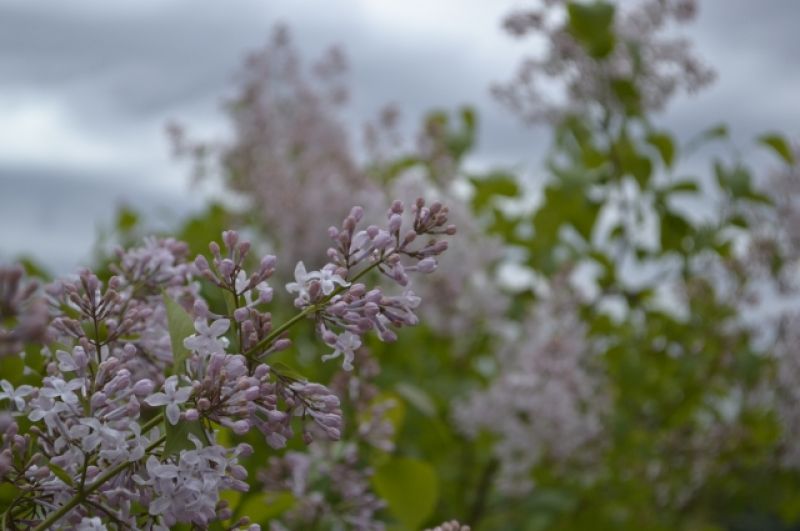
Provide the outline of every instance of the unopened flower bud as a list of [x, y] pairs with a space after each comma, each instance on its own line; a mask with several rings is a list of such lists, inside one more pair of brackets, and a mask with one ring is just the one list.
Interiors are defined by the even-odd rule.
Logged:
[[354, 218], [356, 222], [360, 221], [363, 218], [364, 212], [363, 208], [360, 206], [354, 206], [351, 210], [350, 215]]
[[199, 255], [195, 258], [194, 263], [195, 267], [201, 272], [210, 270], [210, 267], [206, 258], [202, 255]]
[[232, 275], [235, 268], [235, 265], [233, 261], [227, 258], [221, 261], [218, 267], [221, 275], [225, 277], [229, 277]]
[[229, 249], [233, 249], [236, 245], [238, 241], [239, 237], [238, 233], [233, 230], [227, 230], [222, 232], [222, 239], [225, 244]]
[[402, 217], [398, 214], [393, 214], [389, 220], [388, 229], [389, 227], [389, 232], [393, 233], [393, 234], [398, 232], [402, 224]]
[[427, 274], [432, 272], [437, 268], [437, 263], [435, 259], [431, 257], [427, 257], [420, 261], [417, 265], [417, 270], [421, 273]]
[[241, 323], [247, 319], [250, 313], [248, 308], [243, 307], [241, 308], [237, 308], [234, 312], [234, 319], [239, 323]]
[[240, 420], [235, 422], [231, 426], [232, 430], [238, 435], [243, 435], [247, 433], [250, 429], [250, 423], [246, 420]]
[[134, 384], [133, 389], [134, 394], [138, 396], [145, 396], [151, 394], [155, 386], [153, 381], [145, 378], [138, 381]]

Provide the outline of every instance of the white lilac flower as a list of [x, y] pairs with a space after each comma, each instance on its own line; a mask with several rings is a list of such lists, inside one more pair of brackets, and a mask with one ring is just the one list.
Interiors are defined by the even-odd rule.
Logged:
[[199, 319], [194, 322], [197, 333], [184, 339], [184, 346], [188, 349], [205, 356], [209, 356], [216, 353], [223, 353], [228, 345], [228, 340], [223, 335], [228, 329], [231, 322], [227, 319], [220, 319], [212, 321], [210, 325], [203, 319]]
[[[251, 287], [251, 279], [247, 275], [244, 270], [240, 270], [236, 278], [235, 287], [238, 294], [243, 294], [247, 307], [251, 306], [255, 303], [261, 302], [266, 303], [272, 300], [273, 290], [265, 280], [257, 283]], [[258, 295], [257, 299], [254, 303], [253, 296], [254, 290]]]
[[45, 397], [54, 399], [57, 398], [67, 404], [77, 404], [80, 398], [73, 392], [84, 387], [85, 382], [83, 378], [77, 378], [73, 379], [68, 382], [60, 378], [55, 377], [45, 379], [46, 386], [41, 389], [40, 394]]
[[83, 517], [80, 522], [75, 529], [78, 531], [106, 531], [107, 528], [99, 517]]
[[348, 331], [346, 331], [338, 336], [334, 345], [335, 350], [332, 354], [323, 355], [321, 359], [325, 361], [343, 356], [343, 368], [348, 371], [353, 369], [352, 362], [354, 358], [356, 350], [361, 347], [362, 342], [359, 336]]
[[245, 491], [249, 488], [243, 480], [246, 476], [246, 470], [236, 463], [239, 449], [232, 451], [216, 444], [205, 446], [196, 438], [190, 437], [196, 446], [195, 450], [181, 450], [176, 462], [163, 463], [153, 456], [149, 457], [146, 464], [147, 478], [138, 475], [134, 478], [137, 483], [153, 489], [153, 495], [148, 507], [149, 514], [161, 516], [166, 524], [171, 525], [177, 522], [192, 522], [204, 526], [217, 517], [217, 507], [220, 491], [226, 489]]
[[49, 426], [53, 426], [57, 423], [59, 414], [69, 409], [67, 405], [62, 402], [58, 402], [46, 396], [40, 395], [30, 401], [30, 412], [27, 417], [34, 422], [42, 420]]
[[178, 388], [178, 377], [173, 375], [166, 379], [164, 383], [164, 392], [155, 393], [144, 400], [149, 406], [166, 406], [166, 416], [171, 424], [176, 425], [180, 417], [180, 411], [179, 404], [185, 403], [189, 399], [192, 390], [189, 386]]
[[343, 287], [349, 286], [348, 282], [338, 274], [335, 273], [335, 266], [332, 264], [328, 264], [318, 272], [313, 272], [308, 275], [309, 278], [313, 278], [319, 280], [323, 294], [327, 296], [333, 293], [337, 285]]
[[59, 362], [58, 368], [62, 371], [67, 372], [79, 372], [86, 368], [87, 360], [84, 349], [78, 346], [74, 348], [72, 353], [61, 350], [57, 350], [55, 354], [56, 358]]
[[294, 274], [295, 276], [295, 282], [288, 283], [286, 286], [287, 291], [292, 294], [296, 293], [295, 306], [301, 306], [310, 302], [311, 296], [309, 292], [310, 282], [315, 281], [319, 282], [319, 287], [323, 294], [327, 296], [333, 293], [337, 286], [344, 287], [350, 286], [348, 282], [336, 272], [336, 266], [332, 264], [328, 264], [319, 271], [315, 271], [307, 272], [302, 261], [297, 263]]
[[308, 281], [313, 278], [307, 272], [303, 262], [299, 261], [296, 265], [294, 272], [295, 281], [286, 284], [286, 290], [291, 294], [297, 294], [295, 301], [295, 305], [298, 306], [309, 303], [310, 297], [307, 286]]
[[81, 442], [83, 450], [90, 453], [99, 447], [116, 451], [122, 450], [126, 446], [125, 441], [127, 433], [113, 428], [92, 417], [81, 419], [79, 425], [74, 426], [70, 432], [70, 435]]
[[0, 381], [0, 386], [3, 390], [0, 394], [0, 400], [6, 399], [14, 403], [15, 407], [20, 411], [24, 409], [26, 404], [24, 398], [33, 392], [33, 387], [26, 385], [22, 385], [14, 389], [11, 383], [6, 380]]

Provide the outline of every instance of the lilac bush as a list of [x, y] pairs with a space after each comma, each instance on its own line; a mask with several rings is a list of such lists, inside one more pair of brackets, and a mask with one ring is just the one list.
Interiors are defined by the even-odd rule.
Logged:
[[[418, 199], [411, 207], [411, 221], [404, 221], [405, 205], [393, 201], [385, 225], [362, 226], [363, 209], [355, 206], [339, 227], [330, 227], [329, 263], [309, 272], [300, 261], [286, 290], [295, 296], [296, 315], [282, 324], [273, 324], [269, 306], [274, 294], [268, 282], [278, 265], [275, 256], [264, 256], [251, 268], [250, 244], [233, 231], [223, 232], [222, 245], [210, 243], [210, 260], [201, 255], [189, 262], [186, 245], [173, 239], [147, 239], [142, 246], [118, 252], [106, 282], [87, 269], [42, 288], [25, 280], [19, 268], [3, 270], [3, 309], [18, 320], [15, 327], [3, 332], [4, 344], [28, 365], [23, 385], [2, 380], [3, 425], [0, 477], [18, 493], [2, 516], [4, 528], [59, 529], [103, 529], [107, 528], [166, 529], [182, 522], [205, 528], [213, 521], [230, 519], [233, 511], [221, 496], [222, 491], [248, 491], [248, 472], [240, 463], [254, 452], [252, 444], [231, 442], [252, 432], [260, 435], [259, 441], [275, 449], [287, 447], [299, 425], [306, 445], [318, 438], [332, 442], [341, 439], [344, 419], [338, 394], [326, 386], [305, 380], [269, 363], [270, 356], [293, 347], [285, 332], [293, 325], [309, 318], [323, 344], [332, 351], [322, 359], [341, 358], [344, 369], [351, 371], [364, 335], [374, 331], [381, 341], [395, 341], [397, 329], [418, 323], [415, 311], [421, 300], [410, 290], [410, 275], [432, 273], [448, 244], [442, 237], [455, 234], [446, 206]], [[340, 481], [344, 496], [365, 496], [350, 524], [367, 529], [371, 513], [382, 506], [361, 479], [346, 465], [354, 449], [344, 446], [339, 452], [345, 464], [326, 473]], [[303, 472], [326, 447], [311, 446], [311, 453], [290, 452], [280, 459], [294, 470], [291, 490], [303, 492]], [[403, 288], [396, 296], [364, 282], [374, 269]], [[226, 308], [218, 308], [202, 294], [204, 282], [222, 294]], [[228, 524], [228, 528], [259, 528], [244, 515]], [[373, 422], [362, 434], [371, 439], [381, 425]], [[14, 350], [40, 341], [42, 352]], [[282, 467], [277, 460], [264, 473], [275, 476]]]
[[[697, 2], [693, 0], [644, 0], [625, 7], [615, 16], [614, 5], [602, 2], [584, 4], [565, 0], [547, 0], [539, 5], [516, 10], [504, 20], [506, 32], [517, 38], [540, 36], [545, 41], [544, 53], [527, 57], [509, 82], [495, 84], [492, 90], [497, 98], [528, 122], [547, 122], [556, 124], [570, 114], [577, 114], [603, 107], [608, 111], [620, 110], [630, 103], [631, 90], [638, 91], [639, 105], [651, 112], [663, 110], [670, 99], [680, 90], [695, 92], [713, 81], [715, 73], [694, 55], [690, 41], [675, 34], [674, 26], [690, 22], [697, 14]], [[583, 9], [596, 25], [592, 42], [582, 42], [578, 35], [582, 30], [570, 25], [571, 15]], [[606, 34], [603, 25], [612, 21], [612, 27]], [[635, 78], [636, 86], [624, 84]]]
[[548, 297], [538, 303], [502, 343], [496, 355], [496, 370], [487, 389], [474, 390], [463, 403], [454, 405], [455, 424], [467, 435], [473, 438], [483, 431], [491, 433], [497, 438], [493, 451], [498, 463], [497, 484], [499, 490], [514, 496], [526, 495], [535, 487], [530, 470], [542, 463], [547, 463], [554, 469], [569, 461], [580, 463], [594, 462], [601, 453], [607, 436], [602, 429], [611, 402], [599, 358], [602, 349], [587, 337], [586, 325], [579, 317], [579, 299], [570, 287], [562, 280], [554, 284]]

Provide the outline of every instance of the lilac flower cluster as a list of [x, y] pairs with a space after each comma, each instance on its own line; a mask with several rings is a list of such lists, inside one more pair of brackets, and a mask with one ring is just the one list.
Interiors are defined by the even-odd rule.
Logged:
[[[361, 531], [379, 531], [384, 529], [384, 524], [376, 518], [378, 511], [384, 507], [385, 503], [371, 491], [369, 479], [372, 473], [371, 468], [360, 465], [357, 446], [351, 442], [312, 446], [307, 453], [289, 452], [279, 458], [271, 458], [268, 468], [261, 476], [266, 491], [291, 492], [295, 499], [295, 505], [277, 521], [271, 522], [271, 531], [308, 528], [316, 522], [326, 528], [355, 529]], [[334, 493], [333, 500], [327, 498], [324, 494], [325, 489]]]
[[[36, 282], [25, 279], [24, 270], [19, 266], [4, 267], [0, 265], [0, 357], [9, 354], [19, 352], [26, 343], [38, 343], [44, 341], [48, 320], [48, 314], [46, 305], [36, 294], [40, 285]], [[7, 323], [14, 323], [9, 329]]]
[[[343, 358], [343, 367], [351, 369], [355, 351], [361, 346], [361, 336], [371, 330], [375, 330], [382, 341], [393, 341], [397, 338], [394, 329], [417, 324], [418, 319], [414, 312], [421, 300], [408, 288], [400, 295], [386, 295], [380, 287], [368, 290], [364, 283], [355, 282], [370, 270], [376, 269], [402, 287], [408, 287], [409, 281], [408, 274], [414, 272], [425, 274], [433, 272], [438, 264], [436, 257], [447, 249], [447, 242], [435, 237], [455, 234], [455, 226], [448, 223], [448, 209], [437, 201], [427, 207], [422, 197], [411, 207], [414, 218], [411, 227], [403, 229], [404, 204], [399, 201], [394, 201], [387, 215], [388, 221], [385, 228], [370, 224], [366, 229], [356, 230], [364, 215], [362, 207], [353, 208], [340, 227], [329, 228], [329, 236], [336, 244], [327, 251], [330, 262], [317, 271], [307, 272], [302, 262], [298, 263], [295, 273], [295, 281], [287, 284], [287, 290], [296, 295], [295, 306], [314, 315], [317, 333], [334, 351], [323, 359]], [[434, 237], [417, 245], [418, 239], [429, 235]]]
[[388, 418], [388, 412], [397, 405], [393, 399], [380, 398], [378, 389], [372, 381], [379, 372], [378, 363], [364, 348], [356, 352], [357, 360], [354, 370], [340, 370], [334, 377], [331, 387], [349, 408], [353, 418], [359, 419], [358, 424], [345, 435], [342, 441], [324, 441], [312, 447], [308, 453], [288, 452], [280, 457], [272, 458], [268, 467], [258, 474], [266, 491], [277, 493], [291, 492], [295, 500], [295, 505], [270, 524], [274, 531], [305, 528], [317, 524], [329, 528], [346, 528], [364, 531], [385, 529], [377, 514], [386, 504], [371, 491], [370, 480], [373, 472], [367, 458], [369, 449], [390, 453], [394, 448], [394, 426]]
[[[525, 58], [512, 81], [492, 87], [496, 97], [529, 122], [558, 122], [567, 114], [586, 111], [596, 102], [613, 109], [623, 105], [613, 90], [613, 82], [635, 79], [640, 92], [642, 108], [654, 111], [661, 110], [680, 88], [692, 93], [710, 83], [714, 77], [713, 72], [695, 57], [687, 40], [669, 33], [669, 23], [683, 24], [694, 18], [697, 9], [695, 0], [644, 0], [615, 15], [614, 29], [618, 42], [609, 55], [600, 59], [593, 58], [581, 45], [565, 22], [568, 2], [564, 0], [546, 0], [541, 6], [517, 10], [505, 19], [504, 28], [513, 36], [541, 35], [548, 45], [544, 54]], [[560, 100], [548, 97], [547, 85], [553, 82], [563, 88], [567, 98]]]
[[602, 430], [602, 420], [608, 399], [603, 390], [601, 376], [593, 365], [593, 350], [578, 315], [576, 301], [562, 293], [541, 301], [523, 323], [518, 335], [510, 337], [499, 353], [499, 369], [486, 389], [474, 392], [465, 402], [456, 405], [454, 411], [456, 424], [470, 437], [484, 430], [498, 437], [493, 452], [500, 463], [498, 486], [507, 493], [518, 495], [528, 493], [533, 486], [532, 468], [544, 460], [557, 464], [571, 462], [589, 457], [598, 449]]
[[[266, 363], [268, 356], [291, 345], [284, 332], [303, 317], [313, 316], [323, 340], [338, 349], [350, 365], [363, 333], [375, 328], [384, 340], [395, 338], [390, 329], [417, 323], [412, 309], [420, 302], [412, 293], [392, 297], [354, 282], [374, 268], [404, 283], [404, 270], [432, 272], [447, 243], [434, 238], [418, 247], [410, 245], [418, 236], [452, 234], [445, 207], [435, 202], [429, 209], [421, 199], [414, 207], [413, 228], [401, 234], [403, 205], [393, 203], [388, 229], [369, 228], [355, 233], [360, 210], [355, 207], [336, 237], [341, 246], [332, 263], [315, 272], [306, 273], [291, 290], [298, 294], [300, 314], [276, 327], [267, 308], [274, 294], [267, 281], [276, 269], [275, 256], [264, 256], [250, 275], [246, 269], [251, 245], [232, 231], [223, 232], [224, 249], [214, 242], [210, 244], [211, 261], [202, 256], [188, 262], [186, 245], [171, 239], [147, 239], [142, 247], [119, 252], [106, 282], [88, 270], [46, 286], [46, 294], [24, 287], [18, 297], [19, 273], [8, 274], [9, 308], [50, 306], [36, 339], [43, 342], [41, 366], [33, 365], [25, 384], [0, 381], [0, 400], [9, 410], [2, 414], [2, 446], [0, 450], [0, 480], [14, 485], [19, 495], [3, 515], [4, 523], [36, 529], [104, 529], [109, 522], [120, 528], [164, 529], [182, 522], [204, 527], [216, 520], [229, 520], [233, 512], [220, 497], [221, 489], [248, 490], [247, 473], [239, 461], [254, 451], [247, 443], [227, 447], [217, 442], [218, 430], [229, 430], [235, 438], [256, 430], [270, 447], [283, 448], [294, 435], [293, 419], [303, 419], [303, 438], [308, 444], [317, 436], [338, 441], [344, 428], [339, 396], [325, 386], [285, 374]], [[224, 310], [215, 308], [200, 295], [200, 278], [220, 289], [227, 305]], [[340, 473], [343, 484], [369, 485], [363, 478], [350, 479], [346, 467]], [[258, 528], [245, 518], [228, 524], [229, 528]], [[370, 512], [380, 505], [379, 500], [370, 494]], [[347, 487], [347, 496], [359, 489]]]

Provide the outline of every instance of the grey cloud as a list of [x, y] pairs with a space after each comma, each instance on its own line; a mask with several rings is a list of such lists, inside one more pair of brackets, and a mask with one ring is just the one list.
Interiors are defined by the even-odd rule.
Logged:
[[[481, 34], [467, 38], [448, 29], [459, 24], [457, 13], [442, 21], [440, 34], [422, 33], [410, 26], [406, 32], [388, 35], [357, 10], [358, 2], [343, 0], [324, 2], [308, 0], [237, 0], [201, 3], [188, 0], [120, 3], [86, 0], [66, 2], [9, 0], [0, 4], [0, 94], [13, 91], [56, 99], [80, 120], [80, 130], [124, 144], [140, 135], [152, 137], [154, 127], [170, 118], [179, 118], [190, 127], [195, 123], [224, 125], [219, 105], [245, 52], [263, 45], [275, 21], [287, 21], [305, 57], [312, 57], [329, 44], [340, 43], [351, 58], [354, 101], [345, 118], [354, 128], [388, 102], [397, 102], [404, 110], [409, 131], [429, 108], [476, 104], [480, 110], [481, 126], [479, 161], [533, 162], [546, 147], [550, 136], [542, 129], [527, 129], [488, 96], [489, 83], [508, 78], [526, 45], [504, 47], [498, 20], [514, 2], [495, 2], [491, 8], [497, 14], [480, 22]], [[701, 4], [700, 20], [686, 31], [700, 53], [721, 72], [716, 87], [695, 98], [680, 98], [661, 119], [685, 136], [724, 118], [742, 139], [767, 129], [787, 129], [797, 136], [800, 111], [793, 94], [800, 93], [800, 75], [795, 64], [800, 37], [795, 28], [800, 6], [795, 0], [756, 2], [746, 0], [707, 1]], [[142, 186], [134, 168], [108, 167], [99, 192], [82, 188], [81, 173], [47, 169], [47, 153], [42, 152], [42, 162], [11, 170], [0, 161], [1, 223], [12, 218], [19, 235], [28, 229], [28, 237], [0, 236], [0, 251], [43, 247], [51, 233], [37, 224], [47, 214], [65, 233], [74, 229], [81, 238], [91, 239], [90, 215], [109, 216], [105, 205], [120, 195], [159, 202]], [[499, 52], [488, 52], [490, 36]]]
[[0, 237], [0, 263], [10, 260], [19, 254], [30, 254], [57, 273], [69, 272], [81, 263], [86, 264], [100, 230], [111, 228], [117, 207], [126, 204], [143, 213], [154, 230], [175, 224], [182, 217], [199, 207], [201, 198], [173, 192], [141, 189], [135, 185], [136, 176], [123, 173], [115, 175], [87, 176], [86, 172], [74, 173], [61, 170], [56, 173], [50, 168], [21, 167], [0, 167], [0, 222], [4, 228]]

